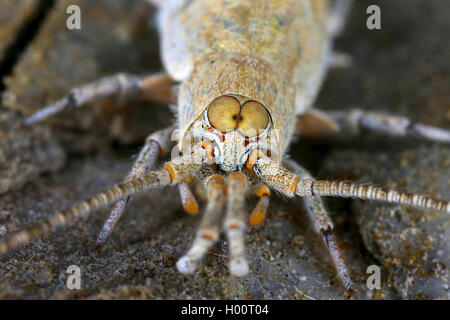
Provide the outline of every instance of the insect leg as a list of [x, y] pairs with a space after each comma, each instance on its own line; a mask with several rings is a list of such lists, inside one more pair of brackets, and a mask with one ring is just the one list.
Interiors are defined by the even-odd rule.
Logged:
[[69, 95], [47, 106], [21, 121], [23, 125], [30, 125], [41, 121], [57, 113], [67, 109], [80, 107], [93, 102], [115, 96], [122, 97], [126, 99], [139, 98], [161, 102], [173, 102], [172, 89], [174, 82], [166, 73], [154, 74], [142, 77], [120, 73], [116, 75], [100, 79], [92, 83], [87, 84], [81, 87], [72, 89]]
[[[171, 126], [164, 129], [156, 132], [148, 136], [144, 145], [135, 161], [131, 170], [125, 179], [126, 181], [141, 177], [150, 171], [150, 170], [154, 165], [158, 158], [158, 155], [169, 151], [170, 136], [175, 126]], [[118, 221], [122, 215], [127, 205], [132, 198], [131, 196], [127, 196], [116, 203], [113, 208], [98, 237], [96, 246], [99, 247], [103, 246]]]
[[[303, 200], [308, 213], [314, 226], [315, 230], [322, 238], [329, 252], [340, 279], [349, 295], [352, 293], [352, 284], [347, 267], [338, 246], [333, 232], [334, 226], [326, 210], [321, 197], [317, 196], [312, 196], [310, 197], [304, 197]], [[294, 171], [300, 179], [312, 179], [311, 174], [293, 160], [285, 160], [284, 163], [286, 167]]]
[[168, 162], [162, 169], [150, 172], [142, 177], [121, 183], [105, 191], [87, 199], [66, 210], [56, 214], [36, 225], [14, 234], [10, 237], [0, 242], [0, 255], [7, 253], [21, 245], [28, 243], [34, 239], [42, 237], [48, 234], [57, 228], [66, 225], [78, 218], [87, 216], [96, 210], [108, 205], [124, 197], [155, 188], [176, 184], [193, 175], [202, 167], [207, 158], [205, 150], [199, 146], [195, 146], [193, 152]]
[[315, 180], [313, 179], [303, 179], [274, 162], [268, 157], [260, 154], [256, 159], [254, 165], [249, 166], [261, 180], [272, 188], [280, 192], [289, 197], [299, 196], [303, 197], [320, 196], [328, 196], [380, 201], [388, 203], [404, 205], [417, 208], [437, 210], [450, 213], [450, 202], [436, 199], [418, 194], [412, 194], [383, 189], [369, 185], [342, 181]]
[[369, 130], [395, 136], [412, 136], [437, 142], [450, 143], [450, 130], [439, 128], [418, 123], [412, 123], [408, 118], [404, 117], [364, 111], [356, 109], [357, 110], [341, 111], [337, 111], [321, 112], [326, 118], [336, 123], [342, 132], [348, 132], [359, 133], [361, 129]]
[[247, 274], [249, 269], [247, 260], [245, 256], [244, 233], [246, 225], [246, 214], [244, 210], [245, 193], [247, 186], [247, 180], [245, 175], [238, 171], [229, 174], [228, 179], [227, 191], [228, 193], [227, 210], [224, 225], [229, 243], [230, 257], [230, 264], [229, 266], [231, 274], [238, 276], [243, 276]]
[[203, 181], [208, 197], [208, 201], [207, 206], [194, 242], [188, 252], [177, 261], [177, 269], [182, 273], [188, 274], [194, 272], [198, 264], [205, 254], [214, 244], [218, 240], [220, 232], [220, 225], [223, 215], [223, 209], [225, 202], [225, 196], [226, 192], [225, 181], [223, 177], [214, 173], [211, 167], [205, 167], [201, 172], [201, 180]]
[[264, 221], [269, 204], [270, 200], [270, 191], [269, 187], [265, 184], [260, 184], [254, 188], [253, 192], [260, 198], [256, 206], [250, 215], [249, 219], [249, 223], [252, 225], [258, 225], [262, 223]]
[[178, 184], [180, 196], [183, 206], [186, 211], [191, 214], [195, 214], [199, 212], [199, 207], [198, 203], [189, 186], [187, 181], [183, 181]]

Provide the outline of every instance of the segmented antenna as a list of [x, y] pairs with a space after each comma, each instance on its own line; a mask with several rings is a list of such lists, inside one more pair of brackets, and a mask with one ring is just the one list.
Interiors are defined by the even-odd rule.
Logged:
[[418, 194], [406, 193], [390, 190], [386, 191], [380, 188], [369, 185], [349, 182], [321, 180], [307, 179], [301, 179], [294, 173], [284, 168], [265, 156], [260, 156], [256, 161], [253, 169], [259, 178], [274, 189], [290, 197], [297, 195], [302, 197], [317, 196], [328, 196], [381, 201], [389, 203], [405, 205], [418, 208], [438, 210], [450, 213], [450, 202], [441, 200], [437, 200], [430, 197], [424, 196]]
[[381, 201], [389, 203], [393, 203], [415, 207], [442, 211], [450, 213], [450, 202], [446, 201], [438, 200], [425, 196], [417, 194], [399, 192], [391, 190], [386, 191], [380, 188], [369, 185], [359, 184], [349, 182], [329, 181], [317, 180], [312, 182], [312, 191], [314, 195], [325, 196], [330, 196], [350, 198], [373, 200]]

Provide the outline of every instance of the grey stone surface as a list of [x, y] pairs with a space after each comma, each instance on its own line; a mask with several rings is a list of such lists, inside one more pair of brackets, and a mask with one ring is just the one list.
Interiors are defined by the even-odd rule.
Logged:
[[[96, 237], [108, 213], [107, 208], [82, 221], [0, 259], [0, 298], [121, 298], [324, 299], [344, 299], [345, 295], [319, 237], [313, 233], [300, 202], [273, 197], [266, 222], [263, 227], [250, 227], [246, 238], [251, 274], [241, 279], [229, 276], [226, 240], [222, 239], [207, 256], [194, 276], [183, 276], [176, 271], [175, 264], [193, 240], [200, 216], [187, 215], [180, 206], [176, 187], [139, 195], [130, 205], [101, 254], [93, 250]], [[413, 120], [448, 128], [450, 123], [449, 67], [450, 53], [445, 40], [450, 31], [450, 4], [416, 0], [386, 1], [356, 1], [346, 30], [335, 46], [353, 56], [354, 64], [350, 68], [331, 70], [317, 103], [318, 107], [328, 109], [356, 107], [410, 116]], [[104, 106], [85, 108], [74, 116], [66, 114], [33, 129], [49, 131], [46, 136], [30, 130], [16, 137], [25, 147], [11, 148], [10, 143], [0, 149], [21, 160], [25, 156], [31, 157], [39, 144], [48, 141], [47, 148], [39, 148], [47, 157], [54, 150], [63, 150], [68, 155], [65, 165], [55, 173], [36, 174], [60, 167], [51, 161], [33, 164], [34, 172], [21, 180], [30, 182], [20, 189], [0, 195], [0, 237], [10, 234], [117, 182], [126, 174], [132, 162], [131, 156], [138, 151], [140, 138], [174, 120], [165, 108], [144, 104], [137, 108], [127, 106], [111, 107], [110, 117], [104, 117]], [[336, 226], [336, 232], [357, 289], [356, 299], [408, 298], [448, 298], [448, 217], [439, 213], [358, 201], [327, 198], [327, 204]], [[65, 2], [55, 8], [45, 25], [16, 68], [8, 88], [14, 98], [7, 105], [8, 109], [26, 114], [67, 93], [70, 87], [119, 71], [143, 73], [158, 70], [158, 62], [145, 58], [155, 53], [155, 38], [146, 34], [147, 13], [139, 5], [105, 1], [92, 1], [86, 16], [86, 28], [77, 34], [67, 32], [61, 26]], [[360, 138], [298, 141], [291, 146], [290, 155], [311, 170], [316, 177], [348, 179], [385, 185], [407, 191], [428, 193], [449, 200], [449, 147], [441, 145], [364, 133]], [[366, 6], [378, 3], [382, 10], [382, 31], [370, 31], [365, 28]], [[373, 264], [382, 266], [382, 289], [371, 292], [366, 286], [366, 267]], [[65, 289], [66, 269], [71, 264], [80, 266], [82, 274], [82, 291]], [[8, 138], [17, 135], [7, 119], [4, 131]], [[113, 130], [114, 116], [121, 123], [130, 123]], [[257, 200], [249, 196], [249, 212]], [[40, 65], [33, 57], [40, 55], [45, 57]], [[122, 6], [131, 6], [125, 16]], [[149, 36], [149, 42], [136, 41]], [[124, 138], [129, 127], [135, 128]]]

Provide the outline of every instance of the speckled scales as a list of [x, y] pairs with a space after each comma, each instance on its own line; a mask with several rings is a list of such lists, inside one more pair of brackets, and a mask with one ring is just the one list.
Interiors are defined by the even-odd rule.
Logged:
[[210, 101], [222, 94], [234, 93], [250, 97], [264, 104], [270, 112], [275, 129], [279, 129], [280, 149], [285, 150], [294, 131], [295, 115], [309, 108], [316, 96], [325, 72], [326, 60], [330, 45], [330, 40], [326, 32], [327, 0], [307, 0], [275, 1], [263, 0], [225, 1], [174, 0], [169, 2], [160, 10], [159, 21], [161, 35], [163, 63], [173, 78], [182, 82], [178, 102], [180, 127], [184, 133], [205, 109]]

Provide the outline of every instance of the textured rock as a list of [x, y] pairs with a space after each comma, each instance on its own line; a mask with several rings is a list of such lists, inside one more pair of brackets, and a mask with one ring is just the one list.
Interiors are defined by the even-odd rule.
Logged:
[[[450, 30], [450, 23], [447, 18], [450, 14], [450, 6], [442, 3], [426, 3], [418, 1], [396, 2], [379, 1], [382, 13], [382, 31], [372, 33], [368, 32], [348, 38], [351, 52], [355, 52], [355, 66], [346, 72], [332, 73], [323, 91], [330, 89], [332, 94], [323, 96], [326, 105], [335, 108], [335, 100], [331, 101], [334, 92], [340, 92], [344, 104], [370, 109], [405, 115], [418, 122], [449, 128], [450, 122], [450, 96], [448, 91], [450, 75], [450, 52], [442, 40]], [[400, 298], [415, 299], [419, 298], [448, 299], [450, 295], [448, 290], [450, 253], [449, 240], [450, 232], [448, 214], [428, 210], [424, 211], [355, 200], [351, 206], [351, 212], [359, 226], [364, 245], [382, 266], [385, 279]], [[360, 140], [353, 139], [340, 148], [336, 147], [327, 156], [322, 169], [327, 176], [375, 183], [404, 191], [428, 194], [441, 199], [449, 199], [450, 163], [450, 147], [411, 139], [396, 139], [375, 135], [367, 135]], [[357, 19], [351, 22], [350, 27], [364, 22]], [[437, 23], [433, 24], [426, 23], [431, 17]], [[375, 41], [359, 38], [363, 34]], [[341, 78], [339, 83], [332, 80]]]
[[[55, 6], [48, 16], [38, 34], [14, 69], [14, 73], [7, 79], [8, 92], [4, 104], [9, 109], [28, 115], [48, 104], [68, 94], [71, 88], [85, 84], [103, 77], [122, 72], [138, 74], [146, 74], [161, 70], [158, 54], [158, 44], [155, 29], [149, 28], [153, 23], [153, 8], [144, 1], [91, 1], [83, 0], [75, 1], [65, 0], [56, 2]], [[103, 145], [113, 139], [123, 143], [139, 143], [148, 131], [148, 118], [154, 118], [154, 124], [160, 121], [148, 104], [134, 102], [126, 105], [108, 99], [96, 108], [88, 106], [82, 109], [61, 114], [46, 122], [56, 130], [58, 136], [74, 150], [91, 150]], [[78, 5], [81, 10], [81, 30], [69, 30], [66, 26], [66, 8], [70, 5]]]
[[[47, 16], [38, 34], [23, 53], [12, 74], [6, 78], [7, 90], [2, 93], [1, 124], [1, 133], [4, 138], [0, 142], [0, 161], [6, 165], [0, 167], [0, 193], [19, 187], [40, 173], [60, 168], [63, 162], [64, 153], [58, 145], [64, 145], [66, 152], [84, 152], [108, 147], [114, 140], [120, 143], [139, 143], [148, 133], [150, 128], [160, 128], [166, 125], [169, 112], [167, 107], [136, 102], [125, 105], [108, 100], [96, 108], [87, 106], [81, 110], [69, 111], [34, 127], [22, 130], [14, 126], [18, 119], [18, 114], [27, 115], [68, 94], [71, 88], [120, 72], [143, 74], [159, 71], [161, 67], [158, 57], [158, 44], [155, 30], [151, 28], [152, 7], [143, 1], [121, 1], [114, 4], [107, 1], [57, 1], [55, 6]], [[66, 25], [66, 9], [69, 4], [78, 4], [82, 10], [82, 30], [67, 30]], [[17, 25], [4, 17], [2, 8], [2, 19], [9, 28], [3, 27], [1, 32], [14, 34], [12, 26]], [[4, 4], [6, 11], [18, 14], [23, 11], [21, 5], [16, 8], [8, 2]], [[149, 127], [149, 119], [153, 121]]]
[[16, 127], [19, 117], [13, 112], [0, 107], [0, 194], [14, 189], [18, 189], [31, 179], [35, 178], [43, 171], [58, 170], [64, 162], [65, 157], [65, 153], [49, 129], [41, 126], [37, 126], [28, 130], [17, 130]]
[[[450, 250], [448, 242], [450, 234], [450, 230], [448, 214], [427, 210], [419, 210], [402, 207], [356, 201], [352, 206], [352, 214], [359, 225], [361, 236], [365, 246], [382, 265], [385, 278], [401, 298], [415, 299], [419, 298], [448, 299], [449, 264]], [[370, 181], [396, 189], [428, 194], [445, 199], [450, 197], [448, 185], [450, 178], [448, 167], [450, 163], [450, 153], [448, 147], [422, 145], [418, 147], [402, 149], [398, 148], [389, 153], [379, 150], [375, 151], [361, 150], [356, 161], [353, 150], [333, 152], [327, 162], [327, 168], [341, 172], [340, 178], [344, 178], [347, 172], [357, 176], [359, 181], [364, 182]]]

